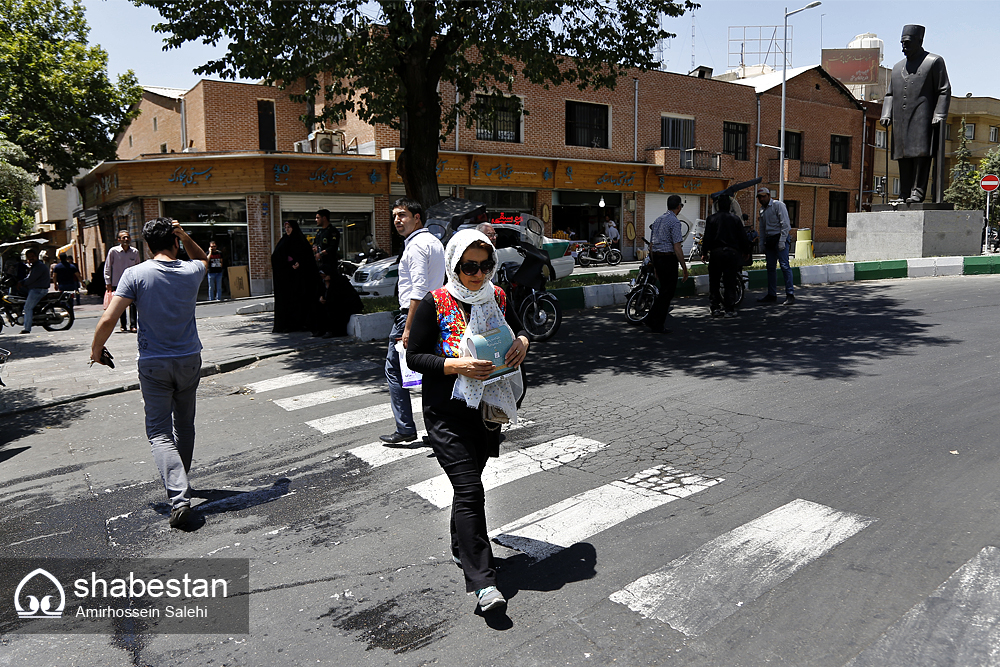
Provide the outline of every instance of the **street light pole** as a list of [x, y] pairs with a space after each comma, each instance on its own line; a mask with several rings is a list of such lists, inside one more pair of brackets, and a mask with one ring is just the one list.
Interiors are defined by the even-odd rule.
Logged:
[[788, 60], [787, 55], [787, 37], [788, 17], [805, 10], [813, 8], [820, 5], [821, 1], [816, 1], [810, 3], [804, 7], [788, 12], [786, 6], [784, 16], [783, 45], [782, 95], [781, 102], [780, 147], [779, 191], [778, 200], [784, 202], [785, 166], [785, 149], [786, 145], [785, 134], [786, 110], [786, 93], [787, 71]]

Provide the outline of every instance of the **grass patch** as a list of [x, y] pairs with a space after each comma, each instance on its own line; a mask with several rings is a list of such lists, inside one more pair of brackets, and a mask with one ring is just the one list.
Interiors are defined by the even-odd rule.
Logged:
[[363, 314], [367, 314], [379, 312], [389, 312], [399, 310], [399, 305], [396, 297], [366, 297], [361, 299], [364, 306]]
[[627, 282], [634, 276], [638, 274], [638, 270], [634, 270], [626, 274], [609, 275], [591, 274], [574, 274], [565, 278], [549, 282], [545, 285], [548, 290], [572, 287], [580, 287], [592, 285], [611, 284]]

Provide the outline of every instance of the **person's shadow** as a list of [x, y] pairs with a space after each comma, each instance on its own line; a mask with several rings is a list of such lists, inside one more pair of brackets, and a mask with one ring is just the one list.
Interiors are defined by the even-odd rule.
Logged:
[[[191, 494], [193, 498], [206, 500], [198, 505], [192, 505], [192, 512], [186, 524], [180, 529], [186, 532], [193, 532], [205, 525], [205, 516], [212, 514], [217, 514], [247, 509], [275, 500], [289, 493], [290, 479], [282, 478], [276, 481], [269, 487], [247, 491], [213, 489], [205, 490], [196, 490], [192, 489]], [[154, 509], [161, 515], [170, 516], [170, 506], [165, 503], [157, 503]]]
[[[516, 597], [521, 590], [531, 590], [548, 592], [558, 590], [567, 584], [590, 579], [596, 576], [596, 550], [591, 543], [581, 542], [559, 551], [553, 555], [540, 561], [535, 561], [525, 554], [521, 554], [497, 560], [497, 567], [501, 584], [498, 587], [508, 601]], [[505, 611], [483, 612], [477, 608], [476, 613], [482, 617], [490, 628], [501, 631], [513, 628], [513, 622]]]

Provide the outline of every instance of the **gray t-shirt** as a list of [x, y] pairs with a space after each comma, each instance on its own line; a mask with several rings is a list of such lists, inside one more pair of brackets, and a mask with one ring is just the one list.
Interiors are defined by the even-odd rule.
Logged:
[[138, 331], [137, 342], [139, 357], [143, 359], [186, 356], [200, 353], [202, 348], [195, 323], [195, 308], [199, 287], [207, 271], [204, 263], [197, 261], [163, 261], [150, 259], [126, 270], [116, 288], [115, 295], [134, 300], [138, 311]]

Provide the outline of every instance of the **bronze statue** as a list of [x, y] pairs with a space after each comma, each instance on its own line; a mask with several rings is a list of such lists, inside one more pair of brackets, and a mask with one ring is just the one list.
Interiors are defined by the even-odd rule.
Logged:
[[940, 203], [943, 192], [943, 132], [950, 104], [951, 88], [943, 58], [923, 50], [924, 27], [920, 25], [905, 25], [901, 37], [902, 50], [906, 58], [895, 65], [886, 91], [880, 123], [884, 127], [893, 126], [891, 153], [893, 159], [897, 160], [900, 174], [900, 196], [908, 203], [923, 202], [927, 188], [931, 159], [936, 157], [936, 200]]

